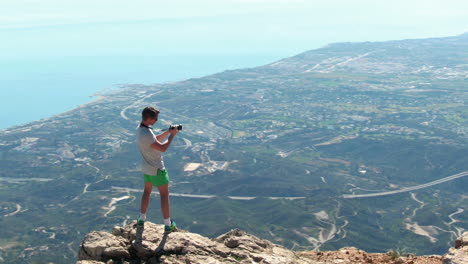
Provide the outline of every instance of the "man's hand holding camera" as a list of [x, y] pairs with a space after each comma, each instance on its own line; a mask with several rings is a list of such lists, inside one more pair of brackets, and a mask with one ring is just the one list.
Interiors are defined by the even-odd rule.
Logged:
[[172, 137], [174, 137], [179, 131], [180, 130], [174, 129], [169, 129], [169, 132]]
[[172, 137], [173, 137], [180, 131], [178, 130], [182, 130], [182, 125], [178, 124], [180, 125], [171, 125], [168, 130]]

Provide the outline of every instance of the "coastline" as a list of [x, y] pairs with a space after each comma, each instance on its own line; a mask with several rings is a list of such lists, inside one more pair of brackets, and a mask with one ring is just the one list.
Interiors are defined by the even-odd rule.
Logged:
[[0, 133], [9, 133], [14, 131], [18, 129], [22, 129], [26, 126], [33, 126], [38, 122], [45, 122], [51, 119], [64, 115], [68, 114], [79, 109], [90, 105], [98, 102], [107, 98], [108, 96], [103, 95], [104, 91], [111, 90], [111, 88], [105, 88], [89, 96], [91, 99], [92, 97], [91, 101], [78, 105], [69, 110], [42, 119], [36, 120], [29, 122], [0, 129]]

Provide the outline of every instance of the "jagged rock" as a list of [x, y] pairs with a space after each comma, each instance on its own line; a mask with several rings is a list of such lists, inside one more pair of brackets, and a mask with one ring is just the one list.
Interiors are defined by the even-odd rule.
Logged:
[[256, 250], [263, 249], [272, 248], [273, 244], [266, 240], [260, 239], [256, 237], [242, 231], [238, 229], [236, 229], [229, 232], [214, 239], [214, 240], [223, 244], [230, 248], [236, 248], [240, 246], [244, 249], [251, 252]]
[[187, 254], [188, 255], [171, 255], [162, 257], [162, 262], [160, 263], [182, 264], [193, 264], [197, 263], [216, 264], [233, 264], [238, 263], [240, 262], [230, 260], [228, 259], [222, 260], [222, 261], [214, 257], [210, 256], [203, 256]]
[[[112, 230], [112, 234], [105, 232], [92, 232], [87, 235], [81, 244], [78, 264], [132, 264], [136, 263], [145, 264], [225, 264], [250, 264], [254, 263], [271, 264], [359, 264], [393, 264], [397, 263], [406, 264], [441, 264], [443, 256], [416, 256], [411, 254], [396, 258], [384, 253], [368, 253], [353, 247], [343, 248], [339, 250], [318, 252], [314, 251], [302, 252], [295, 252], [266, 240], [254, 236], [238, 229], [232, 230], [218, 237], [211, 239], [192, 233], [181, 230], [171, 233], [165, 233], [163, 225], [157, 225], [146, 221], [144, 228], [136, 228], [136, 220], [123, 227], [116, 227]], [[457, 264], [467, 264], [468, 254], [468, 231], [455, 242], [455, 246], [444, 258], [444, 263]]]
[[129, 258], [130, 254], [128, 250], [128, 246], [124, 238], [113, 235], [106, 232], [99, 231], [89, 233], [85, 238], [82, 243], [78, 254], [80, 260], [95, 260], [99, 261], [114, 258]]
[[249, 263], [280, 264], [295, 263], [299, 264], [312, 263], [305, 257], [299, 256], [294, 252], [265, 240], [261, 239], [237, 229], [229, 232], [214, 239], [210, 239], [197, 234], [182, 231], [166, 234], [162, 225], [157, 225], [146, 221], [144, 228], [137, 228], [134, 221], [124, 227], [115, 227], [111, 234], [104, 232], [93, 232], [87, 235], [83, 241], [80, 249], [79, 260], [107, 261], [112, 259], [121, 262], [127, 261], [131, 263], [141, 261], [148, 263], [173, 263], [194, 264], [201, 263], [205, 264], [212, 263]]
[[442, 264], [442, 256], [416, 256], [414, 255], [402, 256], [395, 258], [387, 253], [368, 253], [362, 250], [360, 250], [354, 247], [348, 247], [335, 251], [330, 251], [316, 252], [317, 251], [302, 252], [298, 253], [306, 256], [310, 259], [310, 263], [321, 264], [391, 264]]
[[461, 237], [456, 240], [454, 244], [454, 247], [449, 249], [449, 251], [445, 256], [444, 254], [443, 263], [446, 264], [468, 264], [468, 232], [464, 232]]
[[462, 236], [455, 241], [454, 245], [456, 249], [466, 246], [468, 246], [468, 232], [464, 232]]

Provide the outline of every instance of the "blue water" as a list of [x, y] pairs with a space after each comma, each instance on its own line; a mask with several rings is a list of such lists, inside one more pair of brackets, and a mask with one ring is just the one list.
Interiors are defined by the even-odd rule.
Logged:
[[194, 77], [199, 77], [229, 69], [253, 67], [272, 62], [285, 56], [284, 54], [278, 55], [271, 54], [255, 55], [250, 54], [209, 56], [200, 54], [201, 55], [183, 56], [90, 56], [49, 58], [3, 59], [0, 63], [0, 129], [27, 123], [56, 115], [93, 100], [92, 95], [106, 88], [111, 88], [121, 84], [136, 83], [148, 84], [182, 80]]
[[[376, 13], [375, 6], [350, 4], [337, 9], [333, 4], [323, 6], [314, 4], [284, 4], [284, 13], [282, 5], [268, 3], [259, 6], [248, 3], [239, 6], [235, 13], [224, 12], [227, 6], [214, 5], [214, 10], [207, 8], [203, 16], [193, 15], [193, 10], [184, 15], [168, 14], [146, 19], [140, 16], [139, 8], [149, 8], [145, 4], [134, 9], [119, 5], [107, 5], [103, 13], [94, 13], [94, 7], [90, 3], [82, 5], [57, 4], [64, 1], [43, 1], [40, 7], [23, 8], [24, 3], [12, 4], [10, 12], [4, 12], [6, 17], [0, 20], [0, 129], [50, 117], [91, 101], [94, 93], [119, 84], [132, 83], [152, 84], [198, 77], [230, 69], [253, 67], [268, 63], [334, 42], [349, 41], [381, 41], [385, 40], [453, 35], [463, 33], [466, 16], [445, 14], [446, 23], [440, 23], [439, 16], [415, 17], [411, 8], [389, 10], [385, 8]], [[151, 8], [164, 7], [156, 1]], [[97, 14], [105, 16], [95, 21]], [[122, 13], [112, 16], [116, 10]], [[404, 10], [407, 16], [400, 16]], [[171, 11], [178, 12], [179, 7]], [[367, 15], [362, 15], [365, 8]], [[68, 20], [67, 14], [73, 15]]]

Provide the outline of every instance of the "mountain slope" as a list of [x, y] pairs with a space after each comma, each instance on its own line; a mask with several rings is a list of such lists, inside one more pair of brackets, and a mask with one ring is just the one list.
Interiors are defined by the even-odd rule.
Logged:
[[[98, 100], [57, 116], [0, 131], [0, 223], [10, 228], [0, 230], [0, 252], [5, 260], [69, 262], [84, 234], [92, 230], [108, 229], [137, 217], [142, 186], [139, 154], [135, 145], [135, 131], [143, 107], [151, 104], [161, 110], [160, 120], [156, 126], [158, 130], [180, 122], [185, 127], [164, 157], [171, 176], [172, 213], [183, 228], [213, 238], [236, 227], [294, 250], [332, 250], [351, 245], [374, 253], [400, 247], [419, 254], [444, 254], [455, 238], [468, 228], [468, 210], [465, 192], [468, 180], [464, 177], [410, 192], [366, 198], [344, 199], [350, 195], [377, 193], [424, 185], [468, 170], [466, 90], [468, 41], [465, 34], [457, 37], [372, 43], [348, 43], [334, 44], [258, 68], [229, 71], [174, 83], [147, 85], [125, 85], [120, 89], [101, 93]], [[160, 216], [155, 196], [149, 214], [151, 220]]]

